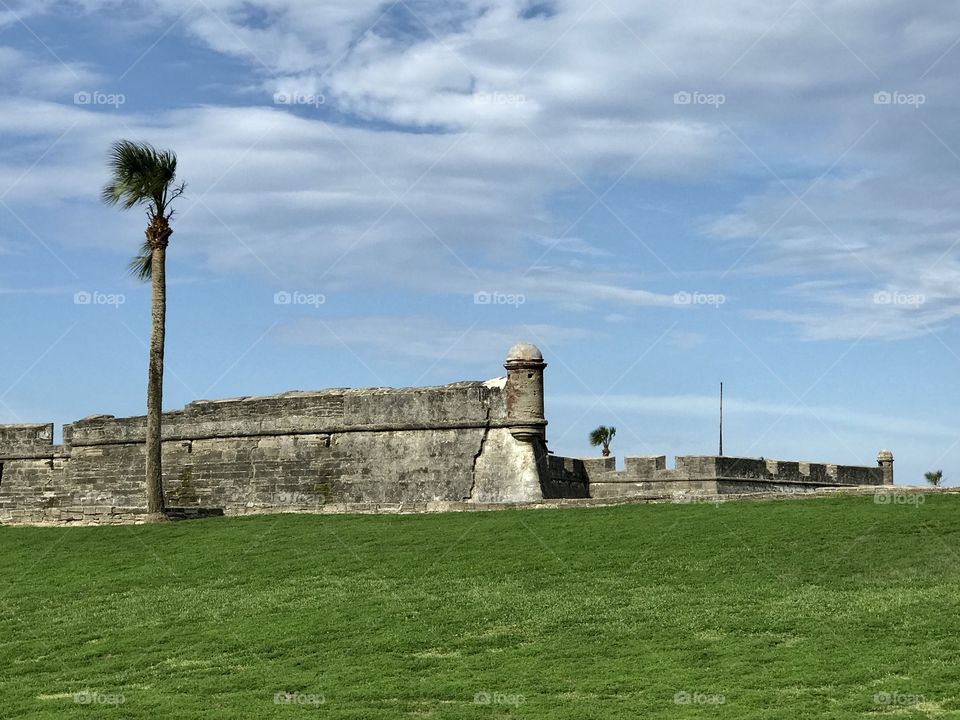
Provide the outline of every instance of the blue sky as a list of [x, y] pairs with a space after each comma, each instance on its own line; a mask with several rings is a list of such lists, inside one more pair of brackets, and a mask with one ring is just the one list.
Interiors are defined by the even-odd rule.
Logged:
[[177, 151], [188, 192], [177, 205], [169, 263], [166, 407], [173, 409], [195, 399], [342, 386], [434, 384], [499, 375], [507, 349], [518, 340], [536, 342], [546, 355], [550, 447], [561, 454], [588, 455], [587, 432], [598, 423], [617, 425], [616, 454], [696, 454], [716, 451], [716, 386], [726, 383], [726, 453], [871, 465], [880, 447], [894, 450], [898, 482], [920, 483], [924, 471], [942, 467], [950, 481], [960, 477], [955, 391], [960, 370], [959, 126], [960, 8], [953, 3], [733, 1], [721, 4], [618, 1], [325, 2], [190, 0], [52, 2], [3, 0], [0, 11], [0, 422], [69, 421], [92, 413], [140, 414], [144, 400], [149, 289], [126, 276], [125, 265], [142, 239], [143, 216], [99, 204], [108, 147], [117, 138], [143, 140]]

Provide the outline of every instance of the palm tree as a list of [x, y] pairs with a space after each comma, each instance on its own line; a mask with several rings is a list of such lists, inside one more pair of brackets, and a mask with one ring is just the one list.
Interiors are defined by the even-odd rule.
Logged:
[[610, 454], [610, 444], [616, 433], [616, 428], [600, 425], [589, 434], [589, 441], [592, 446], [602, 446], [602, 455], [607, 458]]
[[109, 156], [110, 180], [102, 190], [101, 199], [109, 205], [118, 205], [124, 210], [139, 206], [144, 207], [149, 221], [145, 234], [146, 238], [138, 254], [130, 263], [130, 272], [143, 281], [150, 280], [152, 285], [152, 317], [147, 389], [146, 476], [147, 511], [150, 519], [157, 521], [163, 518], [164, 500], [162, 484], [161, 445], [162, 401], [166, 303], [165, 262], [166, 250], [172, 231], [169, 222], [173, 214], [171, 203], [184, 192], [185, 184], [175, 185], [177, 157], [172, 151], [159, 151], [148, 144], [122, 140], [113, 144]]
[[941, 469], [936, 471], [928, 472], [925, 473], [925, 478], [930, 485], [937, 487], [939, 487], [942, 481], [943, 473]]

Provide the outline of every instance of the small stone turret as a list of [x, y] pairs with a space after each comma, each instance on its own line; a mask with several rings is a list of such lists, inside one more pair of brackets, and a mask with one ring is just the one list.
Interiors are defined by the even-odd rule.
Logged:
[[530, 343], [518, 343], [510, 349], [504, 366], [507, 371], [506, 397], [507, 411], [511, 434], [518, 440], [529, 442], [538, 440], [543, 444], [546, 439], [545, 430], [547, 422], [544, 416], [544, 386], [543, 377], [546, 364], [539, 349]]
[[883, 474], [883, 485], [894, 485], [893, 472], [893, 468], [894, 458], [892, 452], [889, 450], [884, 449], [879, 452], [877, 458], [878, 465], [881, 467]]

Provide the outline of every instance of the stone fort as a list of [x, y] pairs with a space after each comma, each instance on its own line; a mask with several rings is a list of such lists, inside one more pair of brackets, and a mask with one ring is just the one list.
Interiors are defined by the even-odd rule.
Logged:
[[[435, 510], [531, 503], [573, 498], [647, 498], [765, 492], [810, 492], [818, 488], [893, 484], [893, 456], [881, 450], [876, 467], [854, 466], [719, 456], [678, 456], [669, 470], [664, 456], [627, 457], [621, 471], [613, 457], [582, 459], [556, 456], [548, 450], [544, 406], [544, 359], [535, 345], [523, 343], [511, 347], [505, 363], [506, 376], [486, 381], [459, 382], [438, 387], [338, 389], [195, 402], [163, 416], [163, 481], [167, 505], [185, 516], [209, 513], [231, 515], [280, 511], [325, 512], [368, 510]], [[145, 513], [145, 418], [96, 415], [63, 426], [63, 444], [53, 444], [53, 423], [0, 425], [0, 522], [129, 522]]]

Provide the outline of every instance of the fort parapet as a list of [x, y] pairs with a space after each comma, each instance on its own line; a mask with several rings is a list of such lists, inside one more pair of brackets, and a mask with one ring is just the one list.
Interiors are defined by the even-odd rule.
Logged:
[[[550, 472], [553, 477], [565, 477], [572, 481], [580, 480], [588, 484], [590, 497], [603, 498], [630, 496], [660, 496], [678, 493], [721, 494], [739, 494], [753, 492], [806, 492], [821, 487], [832, 487], [893, 484], [892, 454], [882, 450], [876, 467], [857, 466], [722, 456], [676, 456], [673, 469], [666, 468], [666, 456], [627, 456], [622, 470], [616, 470], [616, 459], [612, 457], [588, 459], [550, 457]], [[883, 465], [889, 454], [889, 470]]]
[[[539, 349], [526, 343], [512, 347], [505, 364], [507, 377], [434, 387], [341, 389], [219, 400], [199, 400], [163, 416], [163, 482], [167, 504], [186, 514], [209, 510], [229, 514], [347, 508], [357, 503], [395, 505], [531, 503], [553, 498], [647, 497], [683, 493], [793, 492], [824, 486], [892, 484], [892, 454], [883, 450], [875, 468], [722, 457], [680, 456], [668, 471], [664, 456], [626, 457], [624, 470], [616, 471], [614, 458], [583, 459], [549, 455], [544, 414], [544, 362]], [[63, 426], [63, 444], [53, 444], [53, 423], [0, 425], [0, 522], [70, 521], [121, 522], [140, 518], [145, 505], [144, 478], [145, 418], [96, 415]]]

